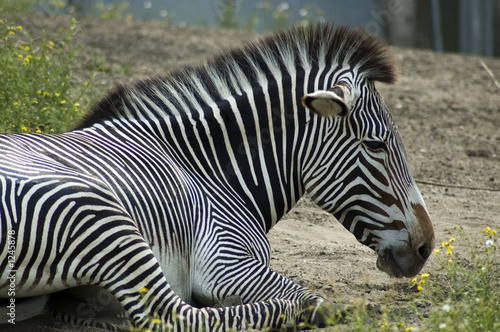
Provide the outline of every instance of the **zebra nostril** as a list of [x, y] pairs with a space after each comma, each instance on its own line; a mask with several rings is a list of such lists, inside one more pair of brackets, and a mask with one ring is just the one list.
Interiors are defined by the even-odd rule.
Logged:
[[432, 252], [432, 247], [429, 243], [425, 242], [418, 248], [418, 253], [420, 257], [424, 260], [427, 260], [431, 254]]

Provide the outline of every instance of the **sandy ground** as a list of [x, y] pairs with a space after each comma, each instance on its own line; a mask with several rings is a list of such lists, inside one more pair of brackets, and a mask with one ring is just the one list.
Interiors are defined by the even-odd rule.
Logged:
[[[462, 226], [468, 233], [480, 237], [485, 226], [500, 227], [500, 91], [483, 64], [500, 80], [500, 60], [450, 54], [440, 54], [422, 50], [393, 48], [401, 66], [401, 78], [398, 85], [379, 87], [398, 125], [406, 146], [414, 176], [418, 180], [464, 187], [460, 188], [421, 184], [420, 188], [435, 226], [437, 243], [448, 239], [454, 226]], [[269, 235], [272, 248], [271, 267], [302, 285], [321, 291], [329, 301], [349, 303], [361, 298], [374, 302], [407, 286], [408, 280], [390, 278], [375, 268], [375, 254], [360, 244], [331, 216], [314, 206], [308, 199], [299, 203]], [[104, 59], [108, 69], [107, 74], [100, 74], [97, 82], [100, 87], [108, 87], [115, 81], [127, 81], [134, 77], [164, 73], [180, 64], [196, 63], [210, 55], [256, 37], [254, 33], [194, 27], [175, 27], [152, 23], [105, 21], [93, 19], [79, 19], [78, 41], [83, 45], [77, 77], [85, 78], [94, 62]], [[50, 34], [60, 28], [70, 26], [68, 17], [47, 17], [38, 15], [19, 18], [17, 23], [36, 35], [43, 28]], [[16, 325], [12, 331], [98, 331], [94, 329], [75, 328], [47, 317], [41, 317]], [[432, 256], [423, 271], [437, 274], [437, 259]], [[464, 249], [462, 243], [456, 243], [456, 250]], [[0, 325], [0, 330], [5, 331], [8, 327]]]

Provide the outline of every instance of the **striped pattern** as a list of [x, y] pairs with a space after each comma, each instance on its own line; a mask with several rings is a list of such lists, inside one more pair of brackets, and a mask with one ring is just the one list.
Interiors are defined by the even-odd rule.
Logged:
[[[271, 270], [268, 266], [270, 250], [266, 234], [306, 191], [326, 211], [331, 212], [362, 242], [379, 252], [379, 268], [385, 269], [399, 243], [401, 233], [429, 240], [433, 235], [419, 224], [415, 209], [426, 215], [425, 208], [406, 166], [404, 151], [396, 127], [374, 87], [374, 81], [394, 83], [396, 73], [389, 52], [379, 40], [357, 31], [322, 25], [299, 27], [269, 36], [248, 46], [225, 53], [200, 66], [184, 68], [167, 76], [144, 79], [131, 86], [118, 86], [97, 104], [75, 130], [59, 135], [13, 135], [0, 137], [0, 180], [1, 210], [0, 292], [7, 288], [9, 270], [16, 270], [16, 294], [20, 296], [43, 294], [83, 284], [97, 285], [112, 292], [129, 314], [134, 325], [161, 330], [219, 330], [276, 327], [303, 319], [314, 321], [314, 314], [323, 301], [321, 297]], [[6, 233], [16, 233], [15, 269], [8, 268]], [[306, 109], [302, 106], [308, 99], [312, 104], [348, 110], [343, 116], [325, 116], [313, 106]], [[239, 296], [245, 305], [221, 308], [197, 308], [190, 305], [214, 306], [233, 294]], [[427, 256], [408, 268], [403, 266], [416, 260], [408, 255], [407, 261], [395, 263], [404, 275], [418, 272]], [[319, 95], [333, 97], [333, 102], [327, 98], [315, 104]]]

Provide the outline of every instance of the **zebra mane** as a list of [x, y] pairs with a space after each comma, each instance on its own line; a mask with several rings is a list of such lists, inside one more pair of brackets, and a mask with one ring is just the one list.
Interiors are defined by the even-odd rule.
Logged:
[[[254, 42], [217, 55], [203, 64], [183, 67], [162, 77], [152, 77], [139, 80], [130, 85], [117, 85], [91, 109], [74, 129], [82, 129], [103, 121], [119, 118], [139, 118], [150, 117], [152, 112], [156, 116], [167, 116], [182, 113], [182, 107], [176, 99], [184, 93], [195, 99], [198, 106], [206, 106], [207, 94], [216, 102], [229, 94], [241, 93], [246, 83], [257, 84], [262, 76], [271, 79], [276, 72], [286, 72], [292, 66], [299, 71], [307, 67], [312, 68], [317, 65], [332, 66], [343, 64], [357, 69], [357, 75], [361, 75], [367, 80], [391, 84], [397, 81], [397, 70], [394, 59], [386, 43], [375, 36], [369, 35], [361, 28], [353, 29], [344, 26], [337, 28], [325, 23], [319, 23], [315, 25], [299, 25], [287, 30], [267, 35]], [[142, 114], [138, 102], [143, 105], [156, 106], [147, 108], [154, 109]], [[203, 97], [197, 93], [201, 87], [204, 91]], [[171, 100], [170, 108], [166, 106], [165, 100]], [[161, 113], [154, 111], [160, 109]]]

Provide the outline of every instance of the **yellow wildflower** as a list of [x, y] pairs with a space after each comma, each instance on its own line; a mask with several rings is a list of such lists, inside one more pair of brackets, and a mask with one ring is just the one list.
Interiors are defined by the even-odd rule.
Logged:
[[438, 249], [434, 249], [434, 254], [438, 254], [440, 250]]
[[487, 227], [482, 231], [487, 234], [490, 233], [491, 228], [489, 226]]
[[139, 292], [140, 293], [147, 293], [148, 291], [148, 289], [144, 287], [140, 289]]
[[418, 291], [422, 291], [423, 290], [423, 286], [419, 285], [418, 284], [417, 289]]
[[37, 128], [36, 133], [42, 133], [42, 132], [39, 128], [38, 130]]
[[445, 241], [443, 242], [442, 243], [442, 247], [446, 247], [450, 244], [449, 243]]
[[55, 96], [58, 97], [60, 96], [60, 93], [55, 93]]
[[422, 273], [421, 276], [421, 278], [427, 278], [431, 275], [428, 273]]
[[418, 283], [417, 282], [417, 278], [414, 278], [410, 281], [414, 284]]
[[451, 251], [452, 250], [455, 248], [451, 245], [449, 245], [447, 249]]
[[21, 27], [20, 25], [16, 28], [21, 31], [22, 29], [22, 25]]
[[22, 126], [21, 130], [22, 128], [22, 131], [26, 131], [24, 132], [28, 131], [27, 127], [26, 126]]
[[50, 49], [52, 49], [54, 46], [55, 45], [53, 41], [49, 41], [47, 47]]
[[79, 103], [75, 103], [74, 105], [75, 107], [79, 107], [81, 105]]
[[66, 100], [63, 100], [59, 103], [61, 104], [65, 104], [66, 102]]
[[491, 231], [491, 235], [496, 235], [497, 233], [498, 232], [494, 229], [492, 230]]
[[151, 321], [152, 323], [157, 324], [161, 324], [162, 322], [161, 320], [157, 318], [153, 318]]
[[455, 238], [451, 237], [453, 238], [450, 238], [449, 242], [451, 242], [449, 243], [455, 242]]

